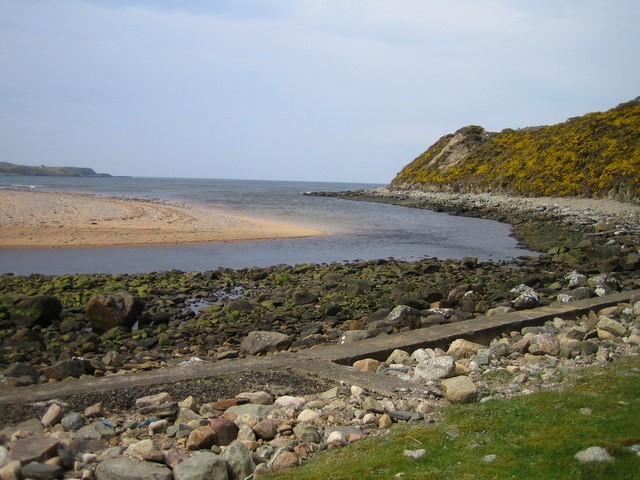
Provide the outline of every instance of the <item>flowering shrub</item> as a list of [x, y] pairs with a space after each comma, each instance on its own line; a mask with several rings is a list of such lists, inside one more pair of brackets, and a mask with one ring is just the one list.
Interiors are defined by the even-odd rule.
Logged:
[[499, 191], [523, 195], [550, 196], [611, 196], [627, 200], [636, 199], [640, 194], [638, 187], [640, 180], [640, 97], [606, 112], [590, 113], [555, 125], [514, 130], [506, 129], [499, 133], [487, 132], [480, 126], [465, 126], [454, 134], [445, 135], [426, 151], [405, 167], [392, 182], [392, 186], [415, 186], [446, 190], [483, 191]]

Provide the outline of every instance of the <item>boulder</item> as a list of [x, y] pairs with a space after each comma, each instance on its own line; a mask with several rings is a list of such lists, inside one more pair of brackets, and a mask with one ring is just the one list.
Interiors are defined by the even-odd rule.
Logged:
[[627, 328], [619, 322], [615, 320], [609, 318], [605, 316], [601, 316], [596, 326], [599, 330], [603, 330], [610, 333], [614, 336], [621, 337], [625, 335]]
[[20, 377], [24, 376], [36, 378], [40, 376], [40, 372], [34, 367], [28, 364], [24, 363], [13, 363], [2, 373], [6, 377]]
[[236, 398], [247, 399], [251, 404], [269, 405], [273, 405], [273, 398], [271, 394], [267, 392], [263, 391], [259, 391], [255, 392], [242, 392], [236, 396]]
[[322, 434], [319, 429], [311, 425], [306, 424], [302, 423], [298, 423], [294, 428], [293, 431], [296, 438], [299, 442], [305, 442], [320, 443], [322, 439]]
[[398, 330], [406, 328], [415, 329], [420, 327], [420, 312], [414, 308], [404, 305], [398, 305], [385, 317], [384, 322]]
[[534, 289], [524, 284], [522, 284], [517, 287], [513, 288], [510, 292], [514, 297], [510, 304], [517, 310], [530, 309], [538, 307], [540, 304], [540, 300], [538, 295]]
[[56, 403], [52, 403], [49, 407], [43, 416], [41, 422], [44, 427], [51, 427], [59, 423], [63, 416], [63, 412], [62, 407]]
[[462, 339], [455, 339], [451, 344], [446, 354], [457, 360], [464, 358], [469, 358], [475, 354], [479, 350], [485, 348], [483, 345], [466, 340]]
[[255, 464], [252, 458], [251, 453], [243, 443], [239, 441], [233, 441], [222, 454], [222, 459], [226, 461], [231, 474], [230, 476], [235, 479], [243, 480], [251, 475], [255, 469]]
[[217, 438], [216, 445], [223, 446], [231, 444], [237, 438], [239, 429], [235, 423], [223, 417], [218, 417], [210, 420], [209, 426], [216, 432]]
[[536, 355], [548, 355], [557, 356], [560, 351], [560, 342], [555, 335], [548, 333], [544, 333], [539, 335], [535, 335], [530, 338], [530, 343], [528, 349], [529, 353]]
[[367, 411], [365, 412], [384, 413], [385, 408], [383, 404], [379, 401], [372, 397], [366, 396], [362, 402], [362, 410]]
[[170, 469], [163, 465], [128, 457], [118, 457], [103, 461], [98, 465], [95, 471], [95, 480], [171, 480], [174, 478]]
[[216, 444], [217, 438], [216, 432], [209, 425], [197, 428], [190, 433], [187, 439], [186, 446], [188, 450], [196, 450], [209, 449]]
[[464, 376], [457, 376], [442, 381], [442, 385], [445, 391], [446, 398], [452, 403], [466, 403], [475, 401], [477, 397], [477, 389], [471, 378]]
[[271, 471], [275, 472], [281, 470], [292, 468], [298, 466], [300, 461], [298, 456], [295, 453], [284, 450], [280, 454], [275, 460], [271, 466]]
[[121, 367], [125, 364], [119, 352], [113, 350], [106, 353], [102, 359], [102, 363], [106, 366], [117, 368]]
[[284, 409], [290, 408], [294, 408], [296, 410], [300, 410], [306, 403], [306, 399], [303, 397], [295, 397], [286, 395], [284, 396], [278, 397], [274, 403], [277, 406]]
[[27, 297], [19, 301], [10, 311], [10, 320], [17, 328], [29, 328], [35, 325], [39, 325], [48, 326], [52, 320], [57, 319], [63, 307], [60, 301], [57, 297], [49, 295], [39, 295], [37, 296]]
[[24, 464], [32, 462], [43, 462], [55, 456], [60, 442], [54, 438], [37, 434], [31, 436], [13, 441], [9, 443], [9, 459], [18, 461]]
[[22, 476], [25, 478], [31, 478], [37, 480], [44, 480], [60, 478], [64, 472], [64, 471], [60, 465], [51, 465], [44, 463], [30, 463], [22, 467]]
[[224, 311], [235, 312], [249, 312], [253, 311], [254, 307], [251, 302], [245, 299], [238, 299], [232, 301], [224, 307]]
[[11, 460], [5, 465], [0, 469], [0, 478], [4, 480], [19, 480], [23, 478], [21, 474], [21, 463], [15, 460]]
[[8, 463], [8, 459], [9, 453], [7, 449], [3, 446], [0, 446], [0, 468], [4, 466]]
[[353, 367], [358, 371], [364, 372], [375, 373], [378, 368], [381, 364], [381, 362], [372, 358], [367, 358], [354, 362]]
[[79, 359], [71, 359], [63, 360], [51, 366], [44, 369], [43, 373], [48, 379], [62, 380], [69, 377], [79, 378], [79, 377], [87, 372], [85, 368], [85, 362]]
[[245, 415], [249, 415], [257, 421], [261, 421], [263, 419], [273, 410], [274, 406], [270, 405], [255, 404], [251, 403], [253, 404], [248, 404], [231, 407], [226, 411], [238, 417]]
[[581, 463], [602, 462], [610, 462], [614, 459], [608, 452], [607, 450], [601, 447], [593, 446], [595, 447], [590, 447], [575, 454], [575, 458]]
[[241, 353], [245, 355], [258, 355], [272, 353], [281, 350], [285, 350], [292, 344], [292, 338], [289, 336], [278, 332], [260, 331], [251, 331], [248, 335], [242, 342], [240, 346]]
[[132, 444], [128, 446], [127, 450], [125, 451], [125, 455], [137, 458], [143, 459], [144, 456], [150, 452], [158, 451], [158, 447], [152, 439], [146, 439]]
[[203, 451], [197, 453], [175, 466], [173, 473], [174, 480], [228, 480], [227, 465], [223, 458], [212, 452]]
[[170, 394], [166, 392], [162, 392], [154, 395], [150, 395], [143, 397], [137, 398], [135, 402], [135, 407], [138, 409], [151, 406], [158, 406], [164, 403], [171, 402], [172, 398]]
[[175, 437], [177, 439], [188, 437], [190, 433], [195, 429], [190, 426], [185, 424], [180, 423], [169, 426], [166, 433], [171, 437]]
[[77, 432], [77, 436], [81, 438], [100, 440], [107, 440], [111, 438], [115, 437], [116, 433], [114, 428], [101, 422], [102, 421], [97, 421], [80, 428]]
[[302, 423], [311, 422], [318, 418], [320, 416], [319, 412], [306, 408], [298, 415], [297, 420]]
[[318, 296], [306, 290], [302, 290], [294, 292], [293, 297], [293, 302], [297, 305], [306, 305], [316, 303], [318, 300]]
[[90, 299], [86, 306], [86, 312], [92, 327], [97, 330], [105, 332], [115, 327], [122, 326], [130, 329], [139, 318], [144, 308], [144, 302], [139, 298], [126, 293], [119, 293], [121, 294], [99, 295]]
[[369, 337], [369, 332], [366, 330], [359, 329], [361, 330], [349, 330], [344, 332], [340, 339], [339, 344], [346, 344], [351, 343], [365, 339]]
[[582, 287], [587, 284], [587, 276], [576, 271], [573, 271], [567, 274], [563, 277], [568, 281], [568, 288], [573, 288]]
[[455, 369], [456, 364], [454, 358], [450, 356], [443, 356], [425, 360], [417, 364], [414, 370], [414, 378], [429, 381], [441, 379], [451, 376]]
[[395, 349], [388, 357], [384, 363], [390, 364], [394, 364], [411, 365], [412, 361], [411, 356], [408, 352], [399, 349]]

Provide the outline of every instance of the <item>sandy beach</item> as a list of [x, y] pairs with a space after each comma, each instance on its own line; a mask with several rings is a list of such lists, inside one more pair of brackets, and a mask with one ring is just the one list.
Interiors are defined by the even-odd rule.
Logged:
[[258, 219], [223, 214], [192, 205], [177, 205], [117, 197], [100, 197], [87, 194], [0, 190], [0, 248], [84, 247], [128, 246], [210, 243], [293, 238], [324, 235], [325, 232], [305, 227]]

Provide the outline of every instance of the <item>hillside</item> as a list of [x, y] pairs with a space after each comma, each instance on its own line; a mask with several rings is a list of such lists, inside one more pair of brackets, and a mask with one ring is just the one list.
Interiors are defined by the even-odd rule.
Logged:
[[76, 167], [57, 167], [35, 166], [28, 166], [18, 165], [6, 162], [0, 162], [0, 175], [14, 175], [37, 176], [56, 176], [79, 177], [108, 177], [112, 175], [104, 173], [96, 173], [92, 168]]
[[391, 183], [391, 187], [446, 191], [473, 192], [489, 191], [532, 196], [564, 196], [609, 197], [628, 201], [637, 200], [640, 194], [640, 97], [605, 112], [594, 112], [554, 125], [513, 130], [506, 129], [498, 133], [490, 132], [479, 126], [468, 126], [443, 137], [400, 171]]

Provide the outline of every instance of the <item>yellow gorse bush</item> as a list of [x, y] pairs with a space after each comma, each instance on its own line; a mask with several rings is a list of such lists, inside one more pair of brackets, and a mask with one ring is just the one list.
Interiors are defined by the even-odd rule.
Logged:
[[461, 191], [496, 191], [525, 195], [548, 196], [610, 196], [626, 200], [637, 199], [640, 194], [638, 187], [640, 180], [640, 97], [605, 112], [590, 113], [552, 126], [534, 127], [516, 130], [508, 129], [498, 133], [487, 132], [480, 126], [469, 126], [441, 138], [432, 146], [403, 169], [392, 182], [392, 186]]

